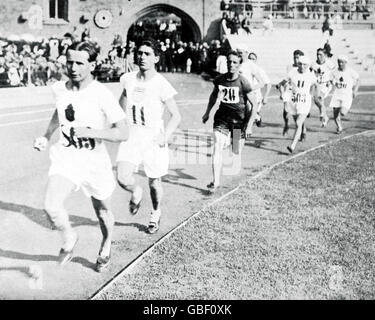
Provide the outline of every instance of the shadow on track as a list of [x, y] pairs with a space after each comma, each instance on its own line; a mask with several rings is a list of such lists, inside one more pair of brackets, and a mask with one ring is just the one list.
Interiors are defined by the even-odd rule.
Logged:
[[[22, 214], [33, 222], [43, 227], [44, 228], [53, 230], [53, 226], [50, 221], [47, 214], [44, 210], [31, 207], [24, 205], [17, 204], [0, 201], [0, 210], [2, 210], [20, 213]], [[72, 227], [87, 226], [97, 226], [99, 225], [98, 221], [91, 220], [91, 219], [80, 216], [73, 215], [69, 215], [69, 217]], [[123, 224], [116, 222], [114, 226], [123, 226]]]

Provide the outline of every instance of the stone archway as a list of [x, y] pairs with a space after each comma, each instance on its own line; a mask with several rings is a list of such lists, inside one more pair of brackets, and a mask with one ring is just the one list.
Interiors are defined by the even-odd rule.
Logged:
[[192, 41], [196, 42], [200, 42], [202, 39], [202, 33], [199, 26], [193, 18], [188, 14], [184, 11], [174, 6], [166, 4], [154, 4], [156, 5], [151, 5], [140, 10], [130, 18], [129, 24], [129, 28], [133, 24], [138, 20], [152, 13], [163, 11], [168, 13], [172, 13], [178, 16], [182, 20], [184, 27], [182, 28], [187, 28], [186, 31], [191, 33]]

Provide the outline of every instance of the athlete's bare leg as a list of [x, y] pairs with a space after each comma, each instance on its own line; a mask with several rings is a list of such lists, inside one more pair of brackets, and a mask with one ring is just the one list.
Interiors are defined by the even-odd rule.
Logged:
[[314, 101], [318, 108], [320, 113], [320, 118], [322, 125], [322, 127], [326, 127], [327, 123], [329, 119], [327, 115], [326, 107], [324, 101], [323, 97], [319, 96], [318, 97], [314, 97]]
[[343, 129], [341, 121], [341, 108], [333, 108], [334, 120], [337, 126], [337, 133], [341, 133]]
[[287, 110], [287, 106], [288, 102], [284, 102], [284, 107], [283, 114], [284, 124], [283, 135], [286, 135], [288, 133], [289, 127], [289, 114]]
[[91, 199], [96, 214], [98, 218], [100, 227], [103, 237], [99, 252], [99, 256], [104, 257], [109, 257], [110, 255], [112, 238], [114, 226], [115, 221], [113, 213], [109, 210], [109, 200], [99, 200], [93, 197]]
[[160, 204], [163, 196], [163, 191], [161, 178], [149, 178], [149, 183], [150, 195], [152, 203], [153, 213], [156, 213], [159, 217], [160, 219]]
[[[131, 193], [131, 203], [139, 205], [142, 198], [142, 194], [143, 190], [140, 186], [136, 184], [136, 179], [135, 181], [134, 173], [136, 169], [135, 165], [129, 162], [120, 161], [122, 162], [118, 162], [117, 173], [117, 179], [120, 186], [125, 190]], [[135, 214], [139, 210], [135, 209], [132, 213], [132, 209], [130, 208], [131, 213]]]
[[214, 131], [214, 144], [213, 159], [212, 163], [213, 179], [213, 184], [214, 188], [218, 187], [220, 184], [221, 172], [223, 164], [223, 156], [224, 142], [223, 140], [225, 139], [224, 134], [221, 133], [217, 131]]
[[152, 234], [158, 231], [160, 222], [161, 212], [160, 205], [163, 195], [162, 181], [161, 178], [149, 178], [149, 182], [150, 194], [152, 202], [152, 210], [149, 223], [147, 230], [148, 233]]
[[296, 123], [296, 128], [294, 136], [292, 143], [288, 149], [289, 151], [293, 152], [295, 149], [299, 139], [300, 139], [303, 128], [303, 126], [307, 116], [306, 114], [299, 114], [293, 117]]
[[77, 234], [73, 229], [71, 225], [69, 220], [69, 216], [64, 206], [64, 203], [67, 198], [75, 188], [75, 184], [66, 178], [62, 176], [58, 175], [54, 175], [49, 177], [45, 199], [44, 206], [46, 212], [56, 228], [61, 232], [63, 243], [62, 249], [68, 251], [72, 250], [77, 240]]

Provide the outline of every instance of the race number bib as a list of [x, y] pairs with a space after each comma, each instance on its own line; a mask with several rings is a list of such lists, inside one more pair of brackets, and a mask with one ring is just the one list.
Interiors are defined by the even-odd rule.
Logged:
[[299, 80], [295, 83], [293, 83], [293, 94], [291, 99], [293, 103], [305, 103], [306, 101], [306, 94], [302, 92], [305, 87], [305, 81], [303, 80]]
[[220, 99], [221, 102], [231, 104], [235, 104], [240, 102], [239, 89], [241, 88], [237, 87], [226, 87], [219, 85]]
[[146, 122], [144, 108], [143, 106], [137, 106], [133, 105], [131, 108], [131, 120], [133, 124], [139, 125], [146, 126]]
[[306, 103], [306, 94], [300, 93], [294, 93], [291, 99], [293, 103]]

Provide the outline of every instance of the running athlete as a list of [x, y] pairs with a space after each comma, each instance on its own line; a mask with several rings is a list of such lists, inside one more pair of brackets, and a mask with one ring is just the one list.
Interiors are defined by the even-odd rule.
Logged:
[[[246, 46], [242, 45], [237, 48], [237, 50], [240, 54], [243, 61], [240, 68], [240, 74], [249, 82], [250, 86], [254, 86], [259, 84], [259, 89], [252, 92], [251, 97], [251, 102], [252, 106], [256, 106], [258, 107], [261, 102], [261, 93], [259, 96], [259, 93], [264, 86], [264, 72], [259, 66], [255, 64], [255, 62], [249, 59], [249, 51]], [[255, 110], [251, 110], [251, 116], [249, 121], [248, 132], [249, 135], [252, 135], [252, 127], [254, 122], [257, 117]]]
[[333, 72], [332, 77], [331, 83], [333, 84], [334, 90], [330, 106], [333, 110], [334, 119], [337, 126], [337, 134], [342, 133], [343, 129], [341, 121], [341, 116], [345, 116], [349, 111], [352, 105], [353, 100], [357, 94], [359, 86], [359, 77], [358, 73], [354, 70], [347, 66], [348, 57], [344, 55], [340, 55], [337, 60], [338, 64], [338, 68]]
[[[255, 100], [257, 104], [257, 108], [256, 112], [252, 112], [251, 119], [250, 117], [249, 127], [252, 128], [254, 122], [259, 127], [261, 126], [262, 120], [260, 113], [261, 110], [263, 106], [267, 104], [268, 100], [268, 97], [271, 90], [272, 86], [270, 79], [265, 71], [265, 70], [256, 64], [257, 60], [257, 55], [253, 52], [251, 52], [248, 57], [250, 61], [251, 61], [256, 65], [258, 66], [258, 68], [259, 74], [262, 79], [262, 83], [264, 84], [263, 91], [260, 88], [255, 91], [256, 96]], [[259, 82], [254, 78], [252, 83], [256, 84]]]
[[315, 91], [313, 96], [315, 104], [318, 106], [320, 113], [321, 126], [326, 127], [329, 120], [326, 109], [325, 100], [332, 88], [331, 81], [331, 75], [335, 67], [333, 63], [329, 59], [328, 61], [327, 52], [322, 48], [317, 49], [317, 60], [312, 64], [312, 68], [316, 76], [318, 81], [317, 90]]
[[114, 217], [109, 208], [109, 200], [115, 188], [116, 183], [112, 170], [112, 164], [103, 140], [118, 142], [126, 140], [128, 136], [128, 132], [123, 111], [113, 95], [105, 86], [94, 80], [92, 73], [95, 68], [95, 62], [98, 54], [94, 44], [87, 42], [79, 42], [72, 45], [67, 52], [67, 72], [69, 80], [55, 83], [52, 87], [56, 100], [56, 109], [54, 113], [44, 136], [36, 139], [33, 147], [42, 152], [47, 148], [48, 142], [57, 128], [60, 133], [60, 140], [50, 148], [51, 165], [49, 171], [49, 177], [45, 201], [45, 209], [50, 219], [62, 235], [63, 243], [59, 256], [59, 265], [64, 265], [72, 259], [74, 249], [78, 240], [78, 235], [69, 222], [69, 217], [64, 205], [65, 200], [75, 190], [82, 189], [86, 196], [90, 197], [100, 224], [101, 231], [103, 236], [96, 265], [96, 271], [101, 272], [109, 263], [110, 258], [111, 242], [114, 224]]
[[[288, 84], [288, 83], [287, 79], [283, 79], [280, 83], [275, 86], [279, 90], [280, 94], [280, 98], [283, 102], [283, 114], [284, 124], [283, 135], [287, 135], [289, 128], [289, 118], [290, 108], [289, 106], [291, 101], [292, 93], [291, 88]], [[295, 62], [291, 65], [287, 66], [287, 75], [289, 74], [291, 70], [297, 70], [299, 62], [300, 57], [305, 55], [304, 54], [301, 50], [295, 50], [293, 53], [293, 62]]]
[[[117, 158], [118, 168], [118, 181], [121, 187], [131, 193], [129, 208], [130, 213], [134, 215], [138, 212], [141, 204], [143, 190], [135, 181], [134, 174], [142, 163], [149, 182], [150, 194], [152, 202], [152, 210], [147, 230], [151, 235], [159, 229], [161, 213], [160, 207], [163, 193], [161, 178], [168, 174], [169, 158], [168, 143], [181, 120], [180, 114], [174, 98], [177, 92], [165, 78], [157, 72], [155, 66], [160, 58], [158, 44], [152, 40], [144, 40], [137, 51], [137, 60], [140, 71], [124, 74], [120, 80], [122, 91], [120, 98], [120, 103], [126, 113], [129, 120], [130, 130], [129, 140], [121, 144], [119, 150]], [[164, 129], [163, 117], [165, 106], [172, 116]]]
[[309, 71], [310, 61], [306, 56], [300, 56], [297, 70], [291, 70], [288, 76], [288, 85], [290, 86], [292, 95], [290, 105], [289, 103], [290, 113], [294, 119], [297, 127], [296, 128], [295, 134], [291, 145], [287, 147], [289, 152], [293, 153], [300, 137], [302, 137], [303, 141], [306, 134], [306, 128], [304, 124], [307, 117], [310, 112], [312, 100], [312, 96], [311, 94], [312, 90], [316, 89], [317, 80], [313, 72]]
[[242, 62], [242, 56], [236, 51], [230, 51], [227, 57], [228, 65], [228, 73], [218, 76], [214, 81], [214, 88], [210, 96], [206, 112], [202, 118], [203, 124], [209, 120], [210, 112], [219, 98], [221, 104], [214, 117], [214, 149], [212, 166], [213, 172], [213, 181], [207, 187], [209, 192], [213, 193], [220, 184], [220, 178], [223, 160], [223, 149], [232, 144], [232, 149], [235, 156], [240, 157], [244, 143], [245, 136], [249, 137], [247, 130], [252, 107], [251, 102], [251, 91], [259, 88], [259, 85], [251, 87], [246, 78], [239, 74], [239, 70]]

